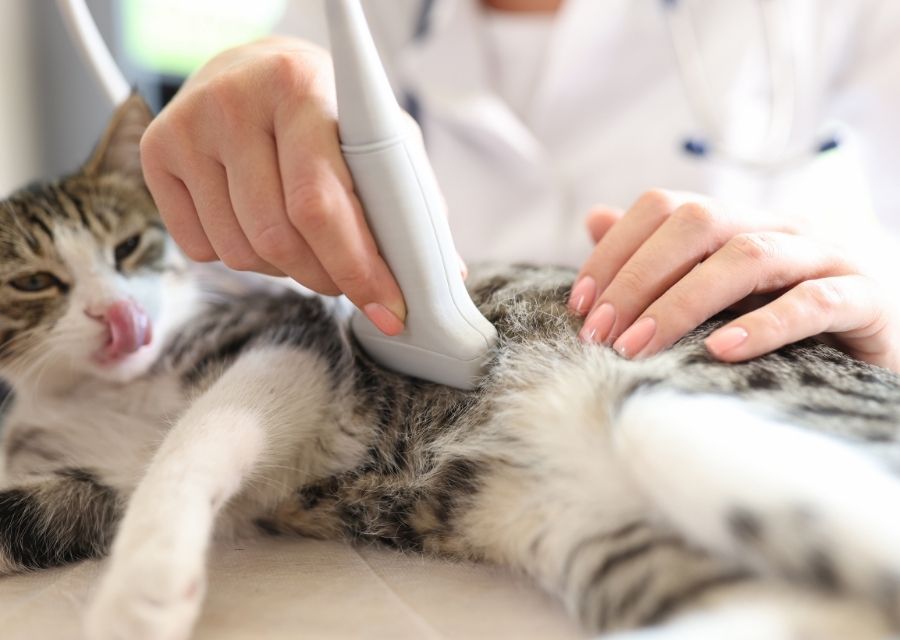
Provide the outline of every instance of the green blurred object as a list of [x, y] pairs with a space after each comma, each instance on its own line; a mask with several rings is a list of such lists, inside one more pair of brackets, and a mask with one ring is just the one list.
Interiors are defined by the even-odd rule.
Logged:
[[164, 75], [186, 76], [215, 54], [227, 48], [268, 34], [281, 18], [286, 8], [286, 0], [122, 0], [123, 44], [128, 55], [139, 66]]

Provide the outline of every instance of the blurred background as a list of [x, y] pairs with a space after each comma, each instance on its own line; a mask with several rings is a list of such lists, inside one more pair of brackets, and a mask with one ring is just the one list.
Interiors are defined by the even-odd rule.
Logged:
[[[93, 76], [71, 42], [54, 0], [0, 0], [0, 151], [0, 197], [38, 177], [53, 177], [76, 168], [92, 148], [111, 110]], [[137, 86], [155, 109], [161, 108], [192, 70], [221, 50], [271, 32], [285, 33], [324, 43], [324, 19], [320, 0], [87, 0], [91, 12], [126, 77]], [[866, 181], [855, 161], [841, 163], [836, 157], [852, 153], [845, 149], [816, 165], [833, 164], [813, 174], [816, 179], [829, 185], [820, 201], [804, 200], [804, 209], [815, 210], [817, 220], [824, 226], [851, 203], [857, 220], [873, 218]], [[807, 197], [809, 190], [797, 189]]]
[[[35, 178], [54, 176], [76, 168], [87, 156], [112, 109], [69, 39], [54, 0], [0, 0], [0, 157], [0, 197]], [[186, 75], [215, 52], [273, 31], [284, 31], [321, 41], [323, 27], [318, 0], [160, 0], [89, 0], [88, 4], [102, 33], [129, 81], [136, 83], [155, 109], [159, 109], [176, 91]]]

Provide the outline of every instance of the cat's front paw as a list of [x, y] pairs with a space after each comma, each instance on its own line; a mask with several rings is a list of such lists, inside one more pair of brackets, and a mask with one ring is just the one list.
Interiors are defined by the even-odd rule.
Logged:
[[176, 562], [172, 557], [162, 558], [155, 554], [138, 551], [126, 557], [113, 557], [108, 573], [103, 578], [85, 619], [85, 637], [89, 640], [184, 640], [189, 637], [202, 603], [205, 590], [205, 574], [202, 562]]

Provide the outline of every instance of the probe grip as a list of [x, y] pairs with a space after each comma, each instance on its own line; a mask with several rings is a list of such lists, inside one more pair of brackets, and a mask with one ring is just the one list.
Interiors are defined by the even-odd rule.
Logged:
[[343, 147], [344, 157], [353, 177], [356, 192], [364, 206], [366, 218], [381, 253], [390, 267], [403, 293], [408, 313], [404, 331], [396, 337], [383, 336], [364, 316], [358, 314], [353, 320], [354, 332], [368, 353], [388, 367], [419, 377], [461, 388], [472, 388], [496, 339], [496, 330], [478, 311], [465, 288], [440, 191], [417, 132], [410, 125], [405, 136], [380, 143]]

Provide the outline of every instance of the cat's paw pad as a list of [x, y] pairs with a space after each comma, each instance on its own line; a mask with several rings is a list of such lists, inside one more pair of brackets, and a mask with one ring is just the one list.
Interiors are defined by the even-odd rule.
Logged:
[[202, 602], [205, 589], [205, 577], [202, 567], [192, 569], [169, 562], [155, 562], [149, 559], [140, 560], [133, 557], [126, 561], [114, 562], [104, 578], [87, 614], [85, 622], [85, 635], [88, 640], [183, 640], [189, 637]]

